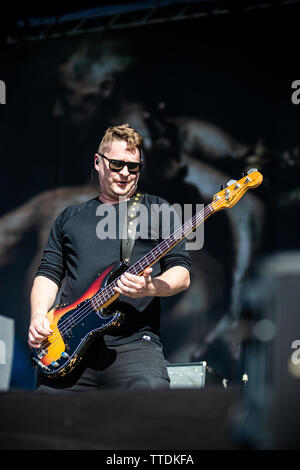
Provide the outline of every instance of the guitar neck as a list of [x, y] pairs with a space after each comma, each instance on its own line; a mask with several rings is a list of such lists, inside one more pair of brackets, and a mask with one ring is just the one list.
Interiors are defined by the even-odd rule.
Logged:
[[[171, 234], [170, 236], [162, 241], [136, 263], [127, 269], [128, 273], [140, 276], [143, 274], [144, 270], [154, 264], [175, 246], [179, 242], [186, 237], [207, 219], [214, 211], [213, 207], [209, 203], [208, 205]], [[113, 288], [117, 285], [117, 279], [113, 281], [94, 297], [98, 304], [102, 305], [117, 295]]]
[[128, 269], [129, 273], [137, 275], [142, 275], [143, 271], [148, 267], [154, 264], [168, 252], [178, 243], [187, 236], [200, 225], [207, 218], [211, 215], [214, 210], [210, 205], [208, 205], [175, 231], [167, 238], [162, 241], [148, 253], [136, 263]]

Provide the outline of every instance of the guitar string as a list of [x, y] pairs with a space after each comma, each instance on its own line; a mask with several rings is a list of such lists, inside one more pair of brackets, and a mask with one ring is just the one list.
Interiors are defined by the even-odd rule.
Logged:
[[[95, 313], [95, 311], [89, 311], [86, 315], [85, 313], [89, 310], [89, 306], [88, 308], [83, 308], [78, 310], [75, 319], [76, 323], [70, 325], [69, 319], [68, 319], [60, 325], [60, 328], [56, 327], [54, 331], [57, 330], [58, 335], [51, 338], [54, 339], [47, 348], [48, 352], [54, 346], [56, 342], [60, 340], [61, 335], [65, 334], [67, 331], [73, 327], [80, 321], [91, 313]], [[193, 226], [193, 219], [197, 219], [201, 213], [201, 219], [198, 225], [200, 225], [215, 209], [211, 209], [211, 203], [203, 209], [203, 210], [199, 212], [188, 221], [182, 226], [174, 232], [168, 240], [172, 237], [176, 239], [174, 236], [177, 232], [181, 231], [186, 231], [182, 229], [192, 222]], [[146, 255], [138, 262], [129, 269], [132, 269], [137, 265], [153, 251], [157, 250], [158, 246], [161, 246], [168, 241], [164, 240]], [[216, 210], [227, 196], [225, 195], [224, 197], [217, 201]], [[40, 353], [43, 347], [41, 347], [45, 340], [44, 339], [39, 348]], [[205, 211], [209, 210], [209, 214], [205, 217]], [[90, 302], [96, 295], [99, 295], [99, 292], [90, 299], [89, 298]], [[172, 249], [176, 245], [172, 245], [168, 250]], [[197, 227], [193, 227], [189, 233], [190, 233]], [[238, 192], [243, 188], [242, 187], [235, 191]], [[116, 282], [122, 275], [112, 282]], [[111, 288], [112, 283], [106, 287]], [[181, 238], [185, 238], [188, 234], [186, 234]], [[161, 255], [163, 256], [167, 253], [165, 252]], [[104, 293], [101, 290], [100, 295]], [[61, 327], [65, 326], [65, 329]], [[177, 243], [181, 240], [179, 239]], [[65, 324], [69, 323], [68, 325]]]
[[[176, 240], [176, 233], [178, 236], [178, 232], [185, 233], [184, 236], [170, 247], [167, 248], [169, 252], [180, 240], [184, 238], [190, 233], [198, 227], [194, 226], [187, 234], [184, 228], [189, 225], [193, 225], [195, 221], [200, 225], [213, 212], [220, 207], [221, 203], [228, 197], [225, 195], [221, 198], [217, 202], [213, 201], [202, 210], [197, 213], [182, 226], [175, 231], [167, 240], [164, 240], [130, 268], [132, 271], [134, 267], [139, 264], [153, 252], [154, 252], [160, 247], [168, 243], [166, 242], [172, 238]], [[70, 319], [67, 319], [61, 323], [60, 327], [56, 326], [51, 335], [53, 340], [48, 347], [45, 348], [49, 351], [59, 341], [61, 336], [71, 329], [91, 313], [95, 313], [94, 309], [88, 312], [90, 307], [84, 306], [76, 312], [74, 319], [75, 323], [70, 325]], [[121, 274], [121, 275], [105, 288], [101, 291], [96, 293], [89, 301], [91, 302], [97, 295], [105, 297], [105, 290], [112, 289], [112, 284], [117, 282], [124, 273]], [[48, 342], [48, 338], [42, 341], [38, 349], [40, 353], [43, 349], [43, 343]], [[240, 192], [243, 188], [242, 186], [236, 190], [236, 193]], [[161, 257], [165, 255], [167, 251], [160, 253]], [[216, 207], [215, 209], [210, 206], [213, 202]], [[53, 337], [53, 333], [58, 333], [58, 335]], [[105, 303], [110, 299], [105, 299], [104, 305]], [[201, 217], [200, 222], [196, 219]], [[204, 214], [208, 211], [207, 215]], [[158, 257], [155, 262], [158, 261]], [[140, 276], [143, 271], [139, 274]]]

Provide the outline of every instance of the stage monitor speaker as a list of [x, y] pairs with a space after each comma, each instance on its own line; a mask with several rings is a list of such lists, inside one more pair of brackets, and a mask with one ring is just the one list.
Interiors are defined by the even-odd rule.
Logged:
[[170, 388], [204, 388], [205, 384], [206, 370], [206, 362], [198, 362], [196, 363], [178, 363], [168, 364], [167, 368], [170, 379]]
[[0, 315], [0, 390], [7, 390], [9, 389], [13, 358], [14, 338], [14, 320], [10, 318]]

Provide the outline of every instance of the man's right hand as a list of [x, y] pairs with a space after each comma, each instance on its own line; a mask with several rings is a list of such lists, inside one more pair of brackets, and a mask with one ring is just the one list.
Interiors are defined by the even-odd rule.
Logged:
[[32, 317], [28, 333], [28, 342], [29, 346], [34, 348], [38, 348], [43, 340], [49, 336], [52, 332], [49, 321], [45, 314], [41, 313], [37, 313]]

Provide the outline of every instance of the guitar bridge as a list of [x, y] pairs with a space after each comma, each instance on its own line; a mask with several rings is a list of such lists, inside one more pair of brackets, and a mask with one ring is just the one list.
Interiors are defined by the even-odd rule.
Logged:
[[50, 371], [50, 369], [39, 360], [33, 357], [32, 360], [33, 362], [43, 370], [46, 371]]
[[48, 349], [43, 348], [43, 349], [38, 350], [37, 355], [39, 359], [42, 359], [47, 353], [48, 355]]

